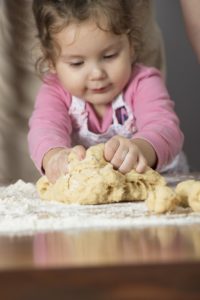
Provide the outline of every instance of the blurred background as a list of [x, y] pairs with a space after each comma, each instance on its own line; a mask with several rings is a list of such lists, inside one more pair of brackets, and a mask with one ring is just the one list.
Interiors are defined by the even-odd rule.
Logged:
[[175, 103], [176, 111], [181, 121], [181, 127], [185, 135], [185, 142], [184, 149], [188, 159], [191, 171], [200, 171], [200, 66], [197, 61], [186, 35], [182, 15], [181, 9], [179, 4], [179, 0], [154, 0], [156, 11], [156, 17], [162, 31], [165, 45], [167, 68], [167, 85], [171, 96]]
[[[34, 72], [34, 52], [37, 47], [31, 11], [31, 0], [0, 0], [0, 103], [1, 107], [0, 112], [0, 183], [10, 183], [15, 181], [20, 178], [26, 181], [35, 181], [40, 175], [34, 166], [29, 156], [27, 143], [28, 121], [30, 115], [34, 104], [35, 98], [40, 82]], [[162, 31], [165, 44], [167, 65], [167, 85], [172, 98], [175, 102], [176, 111], [181, 121], [181, 125], [182, 129], [185, 134], [185, 142], [184, 149], [188, 159], [191, 171], [196, 171], [200, 170], [200, 161], [199, 157], [200, 145], [200, 68], [186, 35], [181, 10], [179, 4], [179, 0], [153, 0], [156, 8], [156, 16], [159, 24]]]

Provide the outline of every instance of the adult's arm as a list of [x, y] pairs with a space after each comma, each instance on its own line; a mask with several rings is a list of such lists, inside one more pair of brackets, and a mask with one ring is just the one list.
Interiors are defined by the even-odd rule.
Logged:
[[197, 57], [200, 64], [200, 0], [180, 0], [181, 5], [185, 24], [187, 34], [193, 48], [197, 56]]

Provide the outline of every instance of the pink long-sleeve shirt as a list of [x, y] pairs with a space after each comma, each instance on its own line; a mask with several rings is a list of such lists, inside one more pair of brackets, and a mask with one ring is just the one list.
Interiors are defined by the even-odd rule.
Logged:
[[[152, 145], [156, 152], [158, 160], [157, 169], [161, 168], [172, 160], [181, 151], [183, 143], [183, 134], [180, 129], [179, 124], [179, 120], [174, 110], [174, 103], [170, 98], [164, 82], [160, 73], [157, 69], [140, 65], [135, 65], [132, 75], [128, 84], [122, 93], [125, 101], [132, 109], [135, 120], [137, 131], [132, 138], [140, 138], [146, 140]], [[28, 136], [29, 147], [31, 156], [37, 168], [41, 171], [43, 157], [50, 149], [58, 147], [70, 147], [71, 143], [72, 123], [68, 112], [72, 99], [72, 95], [62, 87], [56, 75], [49, 75], [41, 86], [37, 96], [34, 110], [29, 122], [30, 129]], [[107, 106], [107, 111], [100, 122], [91, 106], [88, 102], [85, 109], [88, 113], [88, 122], [90, 130], [100, 134], [106, 131], [112, 122], [112, 106]]]

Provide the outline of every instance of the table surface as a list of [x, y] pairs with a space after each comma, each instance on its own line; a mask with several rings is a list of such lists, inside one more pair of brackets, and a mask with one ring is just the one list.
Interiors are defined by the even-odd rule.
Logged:
[[200, 299], [200, 224], [190, 224], [186, 226], [162, 226], [138, 228], [100, 229], [91, 229], [50, 232], [19, 236], [0, 236], [0, 299], [6, 300], [11, 299], [29, 300], [36, 299], [71, 299], [103, 300], [164, 299]]

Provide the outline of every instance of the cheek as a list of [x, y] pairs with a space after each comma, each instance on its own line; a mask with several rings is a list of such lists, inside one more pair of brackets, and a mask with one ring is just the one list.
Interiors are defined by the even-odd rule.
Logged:
[[123, 85], [123, 84], [127, 83], [128, 79], [129, 80], [131, 73], [131, 64], [123, 64], [116, 66], [116, 68], [113, 68], [112, 71], [112, 76], [114, 82], [115, 80], [115, 82]]
[[69, 92], [73, 94], [75, 92], [73, 91], [79, 89], [80, 83], [80, 82], [76, 80], [76, 79], [71, 76], [67, 78], [63, 78], [62, 82], [65, 87]]
[[83, 84], [83, 81], [82, 76], [80, 76], [79, 72], [74, 72], [70, 70], [63, 68], [65, 69], [59, 70], [58, 69], [57, 75], [59, 79], [62, 84], [70, 93], [74, 93], [74, 90], [80, 89]]

